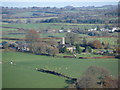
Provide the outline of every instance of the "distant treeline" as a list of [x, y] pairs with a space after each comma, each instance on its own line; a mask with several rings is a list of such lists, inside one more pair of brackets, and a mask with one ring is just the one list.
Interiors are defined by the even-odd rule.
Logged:
[[[1, 12], [3, 20], [2, 21], [2, 22], [13, 23], [44, 23], [56, 23], [60, 22], [67, 23], [84, 23], [95, 24], [97, 23], [100, 24], [108, 22], [106, 23], [112, 24], [117, 23], [118, 11], [118, 6], [116, 5], [105, 5], [107, 6], [95, 7], [79, 7], [67, 6], [62, 8], [52, 7], [34, 7], [24, 8], [2, 7], [2, 12]], [[44, 18], [42, 19], [33, 19], [35, 18]], [[52, 17], [53, 18], [48, 18], [48, 17]], [[12, 20], [7, 20], [10, 19]], [[23, 19], [24, 17], [24, 21]]]

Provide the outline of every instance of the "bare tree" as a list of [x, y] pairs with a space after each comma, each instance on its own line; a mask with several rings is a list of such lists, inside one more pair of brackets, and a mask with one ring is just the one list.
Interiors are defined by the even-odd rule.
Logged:
[[79, 88], [93, 88], [98, 87], [97, 83], [96, 82], [96, 78], [95, 78], [91, 75], [86, 75], [84, 76], [80, 79], [77, 80], [76, 87]]
[[75, 86], [76, 84], [76, 88], [118, 88], [119, 82], [119, 80], [111, 75], [109, 73], [107, 69], [101, 67], [95, 66], [90, 66], [86, 71], [83, 76], [84, 77], [82, 77], [78, 79], [77, 80]]
[[66, 35], [66, 39], [67, 43], [68, 43], [72, 45], [73, 45], [77, 42], [78, 42], [79, 37], [78, 34], [72, 33], [67, 33]]
[[30, 43], [38, 42], [40, 37], [38, 32], [35, 30], [29, 30], [26, 35], [26, 40]]

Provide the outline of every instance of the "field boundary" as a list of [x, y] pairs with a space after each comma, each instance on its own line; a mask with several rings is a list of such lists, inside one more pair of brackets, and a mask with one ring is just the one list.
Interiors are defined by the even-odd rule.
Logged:
[[111, 58], [115, 58], [115, 56], [103, 56], [101, 57], [79, 57], [79, 59], [106, 59]]

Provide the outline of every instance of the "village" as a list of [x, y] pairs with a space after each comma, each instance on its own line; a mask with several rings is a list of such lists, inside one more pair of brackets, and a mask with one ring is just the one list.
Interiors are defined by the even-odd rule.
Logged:
[[[114, 58], [118, 56], [117, 53], [117, 46], [116, 48], [112, 46], [112, 48], [109, 44], [109, 43], [100, 42], [99, 40], [94, 40], [89, 42], [85, 37], [79, 37], [74, 33], [69, 30], [66, 32], [68, 32], [66, 36], [67, 37], [55, 38], [54, 37], [48, 38], [39, 38], [39, 36], [37, 31], [35, 30], [30, 30], [28, 33], [28, 38], [22, 40], [18, 40], [12, 41], [13, 40], [6, 41], [2, 41], [4, 42], [0, 43], [0, 48], [3, 49], [7, 49], [14, 50], [18, 52], [21, 52], [34, 53], [38, 55], [44, 55], [53, 56], [57, 56], [59, 54], [63, 54], [63, 57], [66, 58], [76, 58], [76, 55], [79, 54], [87, 54], [100, 55], [111, 56], [107, 58]], [[113, 33], [113, 30], [116, 31], [120, 30], [118, 29], [120, 28], [113, 28], [112, 31]], [[80, 41], [80, 44], [76, 43], [79, 39], [83, 41]], [[97, 30], [96, 28], [95, 29], [91, 29], [87, 31]], [[99, 29], [104, 31], [105, 30], [109, 31], [111, 30], [103, 29]], [[60, 33], [64, 32], [62, 31], [64, 30], [59, 30]], [[32, 34], [33, 32], [34, 34], [34, 35]], [[65, 55], [67, 54], [68, 56]], [[38, 37], [36, 37], [37, 35]], [[80, 56], [79, 58], [81, 58]]]
[[28, 2], [32, 0], [25, 2], [19, 2], [19, 0], [15, 2], [4, 0], [3, 5], [0, 6], [1, 10], [1, 14], [2, 18], [0, 20], [1, 25], [0, 26], [0, 54], [1, 52], [0, 59], [1, 57], [0, 66], [0, 82], [1, 80], [0, 88], [4, 89], [15, 88], [15, 89], [20, 88], [31, 88], [46, 89], [44, 88], [51, 89], [74, 89], [76, 90], [83, 89], [87, 90], [91, 88], [93, 90], [94, 88], [107, 89], [112, 88], [117, 90], [120, 85], [119, 83], [120, 81], [119, 61], [120, 57], [120, 47], [119, 45], [120, 41], [119, 37], [120, 31], [120, 27], [118, 19], [118, 14], [119, 16], [118, 9], [118, 2], [85, 2], [80, 2], [83, 0], [71, 0], [62, 2], [62, 0], [54, 0], [51, 3], [50, 0], [45, 0], [42, 2], [36, 2], [33, 0], [33, 2]]

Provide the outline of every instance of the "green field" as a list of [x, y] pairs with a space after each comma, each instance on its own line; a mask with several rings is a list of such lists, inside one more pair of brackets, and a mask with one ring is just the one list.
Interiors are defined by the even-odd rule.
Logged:
[[110, 37], [111, 38], [107, 37], [109, 38], [85, 38], [89, 41], [98, 40], [105, 43], [109, 43], [111, 45], [117, 45], [118, 43], [117, 42], [118, 38]]
[[73, 28], [77, 27], [76, 28], [78, 27], [82, 29], [90, 29], [96, 27], [97, 25], [102, 26], [104, 26], [104, 24], [78, 24], [64, 23], [36, 23], [34, 24], [3, 24], [3, 26], [11, 27], [15, 27], [29, 29], [35, 29], [40, 30], [48, 28], [51, 29], [49, 28], [54, 29], [61, 29], [61, 27], [65, 28], [66, 29]]
[[7, 28], [4, 28], [0, 29], [0, 30], [5, 31], [17, 31], [17, 29]]
[[[66, 75], [77, 78], [81, 76], [88, 67], [92, 65], [96, 66], [100, 66], [108, 69], [112, 75], [117, 76], [118, 74], [118, 60], [116, 59], [91, 59], [93, 60], [85, 59], [70, 59], [60, 58], [45, 56], [35, 55], [26, 53], [14, 52], [3, 52], [3, 88], [40, 88], [62, 88], [67, 86], [68, 85], [65, 81], [66, 79], [62, 77], [60, 77], [53, 75], [40, 72], [36, 71], [35, 68], [42, 68], [52, 70], [56, 70], [54, 71], [60, 72]], [[10, 62], [11, 61], [15, 62], [16, 65], [11, 65]], [[67, 70], [66, 68], [67, 66]]]

